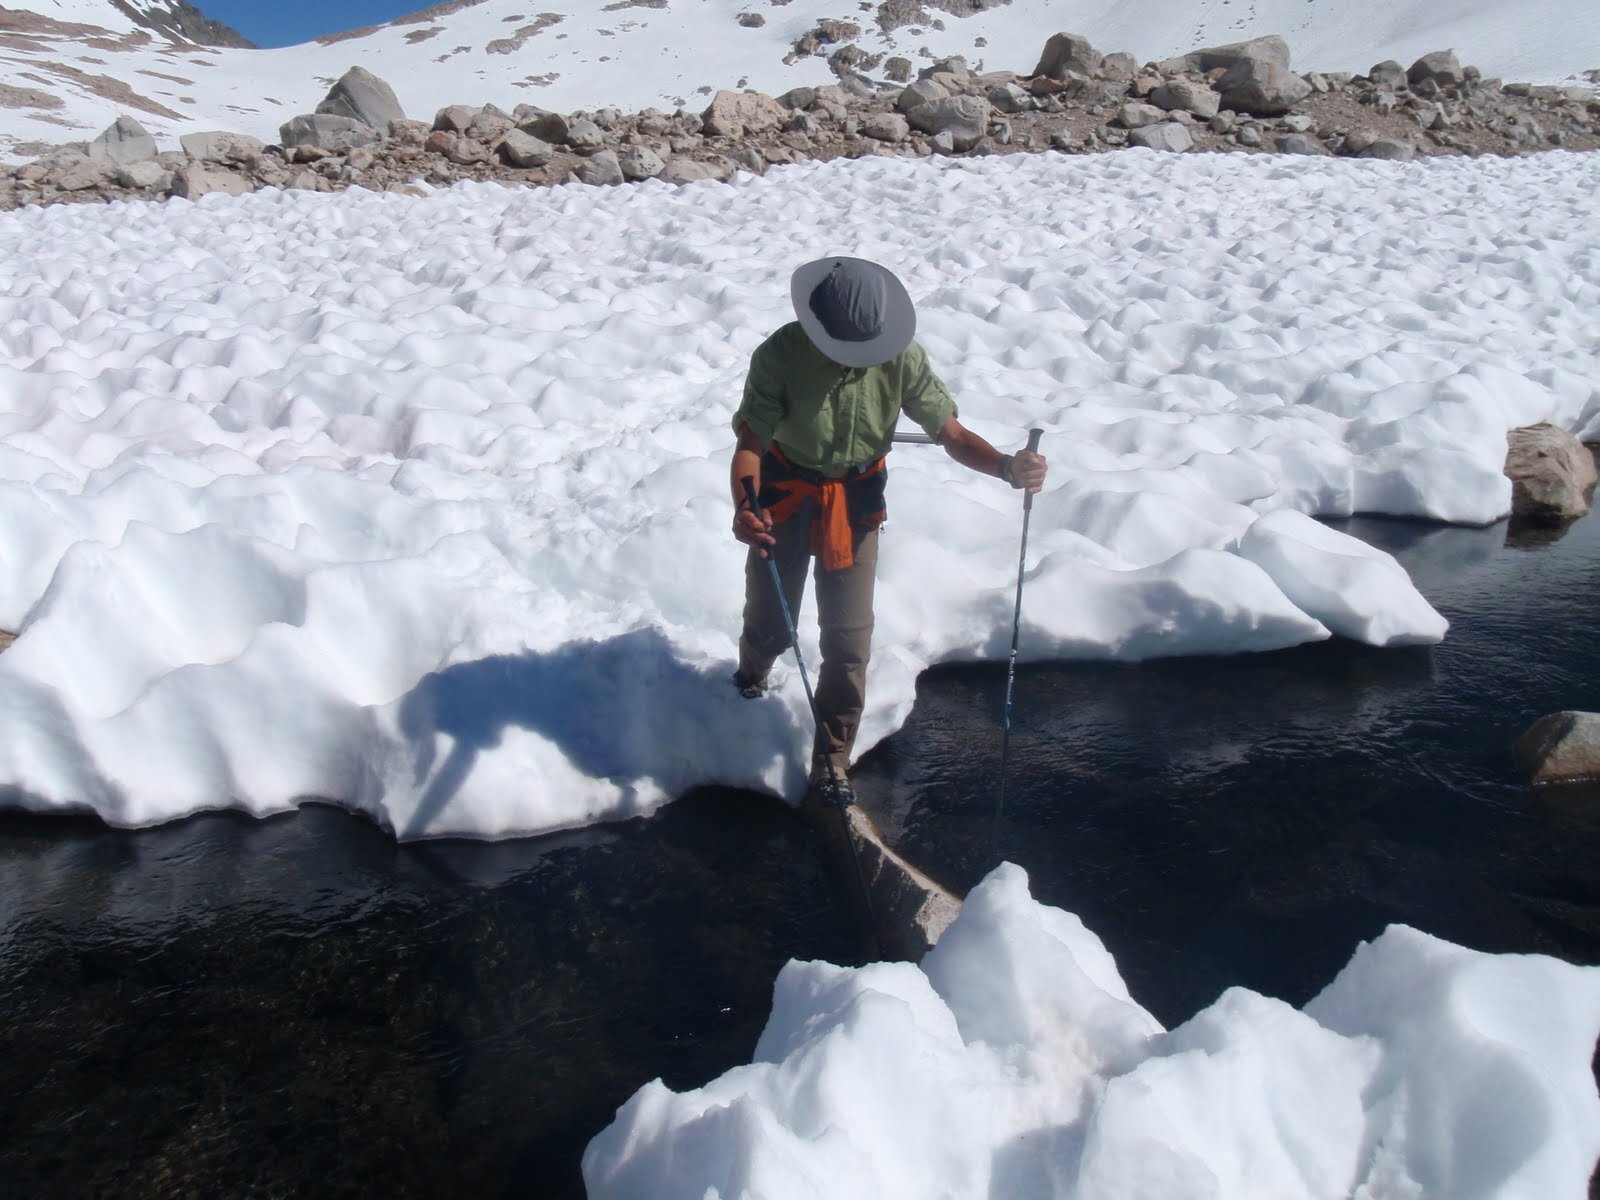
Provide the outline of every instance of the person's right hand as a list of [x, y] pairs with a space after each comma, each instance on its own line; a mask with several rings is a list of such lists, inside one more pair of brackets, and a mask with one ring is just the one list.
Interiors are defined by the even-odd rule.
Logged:
[[771, 531], [773, 524], [771, 517], [765, 513], [758, 517], [748, 504], [741, 504], [735, 514], [733, 524], [733, 534], [737, 540], [751, 546], [763, 557], [767, 557], [768, 549], [776, 543]]

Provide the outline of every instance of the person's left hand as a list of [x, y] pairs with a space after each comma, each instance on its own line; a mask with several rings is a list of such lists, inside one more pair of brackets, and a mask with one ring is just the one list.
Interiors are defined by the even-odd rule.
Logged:
[[1047, 461], [1043, 456], [1033, 451], [1023, 449], [1016, 452], [1012, 459], [1010, 471], [1010, 479], [1013, 487], [1035, 494], [1041, 490], [1047, 471]]

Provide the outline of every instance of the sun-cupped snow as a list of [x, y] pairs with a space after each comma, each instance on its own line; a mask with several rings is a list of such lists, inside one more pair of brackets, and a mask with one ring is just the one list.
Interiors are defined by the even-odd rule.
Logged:
[[[919, 337], [974, 430], [1013, 450], [1039, 425], [1052, 474], [1033, 508], [1020, 642], [1024, 659], [1117, 658], [1265, 650], [1339, 634], [1383, 645], [1438, 641], [1446, 627], [1391, 558], [1308, 519], [1367, 510], [1471, 524], [1506, 515], [1505, 430], [1541, 419], [1600, 436], [1591, 313], [1600, 309], [1599, 155], [1418, 163], [1167, 157], [1136, 150], [1107, 156], [813, 165], [723, 184], [520, 190], [469, 184], [427, 195], [298, 193], [18, 211], [0, 222], [0, 626], [20, 633], [0, 659], [0, 782], [10, 803], [47, 811], [86, 806], [116, 825], [143, 825], [222, 805], [268, 814], [317, 796], [363, 811], [401, 837], [525, 834], [644, 812], [703, 782], [798, 793], [811, 720], [792, 665], [768, 700], [743, 701], [729, 684], [743, 599], [743, 550], [729, 535], [731, 425], [751, 350], [790, 314], [789, 271], [826, 252], [861, 254], [899, 272], [919, 304]], [[863, 751], [901, 724], [928, 664], [1006, 657], [1022, 509], [1017, 494], [924, 445], [893, 452]], [[800, 616], [808, 661], [817, 662], [810, 602]]]
[[777, 977], [771, 1014], [752, 1061], [696, 1089], [676, 1094], [658, 1080], [643, 1086], [589, 1145], [582, 1164], [591, 1200], [818, 1200], [1006, 1197], [1010, 1200], [1167, 1200], [1201, 1196], [1237, 1200], [1405, 1200], [1469, 1196], [1484, 1200], [1583, 1200], [1600, 1145], [1600, 1109], [1589, 1062], [1600, 1027], [1600, 970], [1540, 956], [1479, 954], [1398, 925], [1361, 947], [1337, 978], [1303, 1009], [1237, 987], [1172, 1031], [1165, 1031], [1129, 994], [1106, 947], [1076, 917], [1033, 901], [1022, 869], [1003, 863], [971, 893], [959, 917], [919, 965], [877, 962], [860, 968], [791, 961]]
[[[29, 0], [27, 10], [59, 22], [103, 27], [113, 38], [27, 22], [0, 49], [0, 88], [16, 89], [0, 111], [0, 154], [21, 155], [14, 147], [92, 138], [123, 113], [136, 117], [167, 150], [182, 133], [225, 129], [276, 142], [283, 122], [315, 108], [335, 80], [356, 64], [391, 82], [408, 116], [429, 120], [445, 105], [494, 103], [508, 112], [522, 102], [562, 111], [610, 106], [702, 109], [713, 90], [749, 86], [774, 95], [797, 86], [834, 82], [826, 56], [847, 43], [879, 59], [879, 79], [889, 56], [905, 57], [916, 68], [953, 54], [990, 70], [1031, 71], [1050, 35], [1065, 30], [1085, 36], [1103, 51], [1130, 51], [1142, 61], [1170, 57], [1204, 46], [1275, 33], [1289, 39], [1297, 69], [1365, 71], [1388, 58], [1408, 64], [1425, 53], [1450, 48], [1489, 75], [1539, 82], [1569, 80], [1600, 66], [1600, 7], [1549, 0], [1439, 4], [1422, 0], [1255, 0], [1247, 5], [1148, 0], [1135, 4], [1015, 0], [961, 18], [935, 8], [910, 25], [880, 20], [879, 5], [822, 10], [800, 5], [753, 6], [744, 0], [677, 0], [533, 8], [513, 0], [444, 3], [369, 29], [338, 33], [292, 48], [264, 50], [191, 46], [144, 34], [112, 0]], [[795, 56], [794, 45], [826, 17], [857, 27], [815, 54]]]

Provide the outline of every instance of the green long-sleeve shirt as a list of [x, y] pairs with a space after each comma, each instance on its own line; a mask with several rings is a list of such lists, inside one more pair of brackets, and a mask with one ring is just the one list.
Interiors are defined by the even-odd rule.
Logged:
[[792, 463], [833, 477], [874, 460], [889, 451], [898, 416], [902, 410], [932, 437], [958, 410], [944, 384], [930, 369], [925, 352], [915, 341], [892, 360], [869, 368], [846, 368], [822, 355], [795, 321], [773, 332], [753, 353], [740, 407], [733, 419], [734, 431], [746, 426], [765, 444], [777, 443]]

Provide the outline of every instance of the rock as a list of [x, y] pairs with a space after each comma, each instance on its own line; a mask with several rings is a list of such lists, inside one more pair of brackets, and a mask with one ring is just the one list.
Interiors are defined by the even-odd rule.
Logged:
[[1462, 66], [1453, 50], [1432, 52], [1418, 59], [1405, 74], [1406, 81], [1414, 87], [1426, 80], [1443, 87], [1455, 87], [1465, 80], [1465, 75]]
[[1290, 48], [1282, 36], [1268, 35], [1246, 41], [1201, 49], [1157, 64], [1164, 75], [1175, 75], [1187, 73], [1208, 73], [1219, 69], [1229, 70], [1245, 64], [1258, 62], [1273, 65], [1287, 72], [1290, 62]]
[[432, 128], [427, 122], [410, 119], [390, 121], [386, 130], [389, 140], [401, 146], [422, 146]]
[[630, 146], [619, 157], [620, 170], [625, 180], [639, 181], [660, 176], [665, 169], [666, 161], [652, 149], [642, 146]]
[[[964, 57], [958, 55], [936, 60], [931, 64], [918, 72], [918, 79], [932, 79], [938, 76], [949, 76], [958, 83], [966, 80], [970, 75], [970, 69]], [[937, 79], [943, 85], [949, 87], [950, 83], [943, 79]]]
[[1183, 79], [1167, 81], [1153, 91], [1149, 98], [1151, 104], [1163, 110], [1188, 112], [1203, 119], [1208, 119], [1220, 112], [1221, 98], [1217, 92], [1207, 85]]
[[466, 136], [489, 146], [495, 146], [504, 135], [515, 127], [513, 120], [502, 112], [491, 107], [486, 107], [477, 113], [464, 131]]
[[154, 139], [134, 118], [121, 115], [88, 146], [88, 158], [107, 162], [115, 166], [126, 166], [155, 159], [157, 152]]
[[861, 136], [887, 143], [899, 143], [906, 140], [910, 133], [908, 119], [897, 113], [874, 113], [861, 124]]
[[1111, 79], [1128, 79], [1137, 74], [1139, 66], [1138, 60], [1129, 52], [1115, 52], [1104, 56], [1097, 74], [1102, 78]]
[[1513, 481], [1512, 516], [1529, 521], [1559, 523], [1586, 514], [1596, 486], [1596, 469], [1590, 452], [1569, 432], [1547, 422], [1510, 430], [1508, 437], [1509, 448], [1504, 473]]
[[706, 180], [725, 180], [731, 172], [731, 165], [724, 160], [714, 163], [675, 158], [668, 163], [662, 176], [667, 182], [682, 183]]
[[922, 104], [947, 99], [951, 94], [945, 87], [930, 80], [918, 80], [902, 90], [895, 99], [895, 108], [903, 113]]
[[1262, 60], [1251, 60], [1230, 69], [1217, 83], [1222, 105], [1232, 110], [1258, 116], [1275, 116], [1285, 114], [1297, 103], [1311, 94], [1311, 87], [1305, 80], [1284, 67]]
[[1247, 123], [1239, 128], [1237, 136], [1239, 144], [1247, 147], [1254, 148], [1262, 146], [1264, 142], [1264, 136], [1259, 125], [1252, 123]]
[[177, 172], [171, 186], [171, 195], [192, 200], [211, 194], [241, 195], [252, 189], [247, 180], [231, 171], [198, 163], [192, 163]]
[[1059, 78], [1068, 71], [1092, 77], [1101, 69], [1103, 57], [1086, 38], [1068, 33], [1056, 33], [1048, 39], [1038, 62], [1031, 75]]
[[264, 143], [252, 136], [223, 131], [211, 131], [184, 135], [180, 137], [180, 144], [185, 154], [192, 159], [212, 163], [236, 163], [253, 162], [265, 149]]
[[1285, 154], [1321, 156], [1327, 154], [1326, 149], [1314, 138], [1304, 133], [1286, 133], [1278, 136], [1275, 140], [1275, 148], [1278, 153]]
[[1168, 118], [1167, 112], [1151, 104], [1130, 103], [1122, 106], [1116, 119], [1121, 126], [1128, 129], [1138, 129], [1165, 122]]
[[1225, 135], [1235, 132], [1237, 126], [1237, 116], [1230, 111], [1221, 111], [1208, 122], [1209, 131], [1216, 134]]
[[316, 114], [349, 118], [375, 129], [385, 129], [391, 120], [404, 118], [405, 114], [393, 90], [386, 82], [360, 66], [354, 66], [338, 81], [315, 110]]
[[450, 162], [460, 166], [468, 166], [488, 162], [491, 157], [491, 150], [481, 142], [465, 136], [455, 137], [445, 151], [445, 156]]
[[605, 145], [605, 134], [593, 121], [581, 119], [570, 122], [565, 143], [579, 152], [598, 150]]
[[433, 130], [464, 134], [480, 111], [466, 105], [451, 105], [437, 111], [432, 127]]
[[1392, 91], [1407, 85], [1407, 71], [1398, 61], [1386, 60], [1373, 66], [1368, 73], [1368, 78], [1378, 89]]
[[1166, 152], [1184, 152], [1193, 146], [1193, 138], [1185, 126], [1176, 122], [1168, 122], [1135, 129], [1127, 136], [1130, 145]]
[[172, 185], [172, 172], [153, 160], [132, 163], [117, 169], [114, 178], [119, 186], [130, 189], [167, 191]]
[[359, 146], [373, 145], [381, 142], [381, 136], [376, 129], [354, 119], [335, 115], [316, 114], [297, 116], [280, 128], [280, 142], [285, 148], [312, 145], [337, 153]]
[[889, 57], [884, 66], [884, 75], [891, 82], [905, 83], [911, 80], [913, 65], [910, 60], [899, 56]]
[[986, 98], [995, 110], [1007, 114], [1014, 114], [1034, 107], [1033, 99], [1028, 93], [1014, 83], [1010, 82], [986, 90]]
[[549, 143], [519, 128], [508, 131], [500, 142], [498, 149], [503, 159], [512, 166], [525, 169], [547, 165], [554, 156], [555, 148]]
[[764, 175], [768, 163], [766, 157], [759, 151], [752, 147], [743, 147], [733, 152], [732, 161], [736, 167], [741, 167], [754, 174]]
[[953, 96], [946, 99], [925, 103], [910, 110], [906, 115], [911, 126], [921, 132], [934, 136], [949, 134], [951, 147], [957, 151], [970, 150], [982, 140], [986, 133], [990, 112], [990, 104], [977, 96]]
[[929, 147], [931, 152], [939, 154], [954, 154], [956, 150], [956, 141], [954, 135], [948, 131], [942, 131], [929, 138]]
[[514, 114], [518, 129], [542, 141], [557, 145], [567, 144], [570, 126], [567, 118], [562, 114], [539, 109], [529, 106], [519, 105]]
[[574, 175], [583, 183], [593, 186], [610, 186], [622, 184], [625, 179], [617, 154], [610, 149], [597, 152], [578, 165]]
[[762, 93], [750, 90], [739, 93], [723, 90], [718, 92], [702, 115], [705, 135], [738, 138], [781, 128], [789, 112], [774, 99]]
[[817, 98], [817, 89], [810, 87], [801, 86], [790, 90], [778, 98], [778, 103], [784, 107], [793, 110], [803, 110], [810, 107]]
[[1313, 118], [1304, 114], [1293, 114], [1283, 118], [1281, 124], [1286, 131], [1292, 133], [1305, 133], [1311, 130], [1314, 124]]
[[1513, 745], [1513, 755], [1518, 767], [1533, 785], [1600, 780], [1600, 714], [1568, 710], [1542, 716]]
[[112, 182], [119, 167], [108, 158], [92, 158], [87, 155], [72, 154], [61, 159], [58, 165], [51, 170], [44, 181], [65, 192], [79, 192], [102, 187]]

